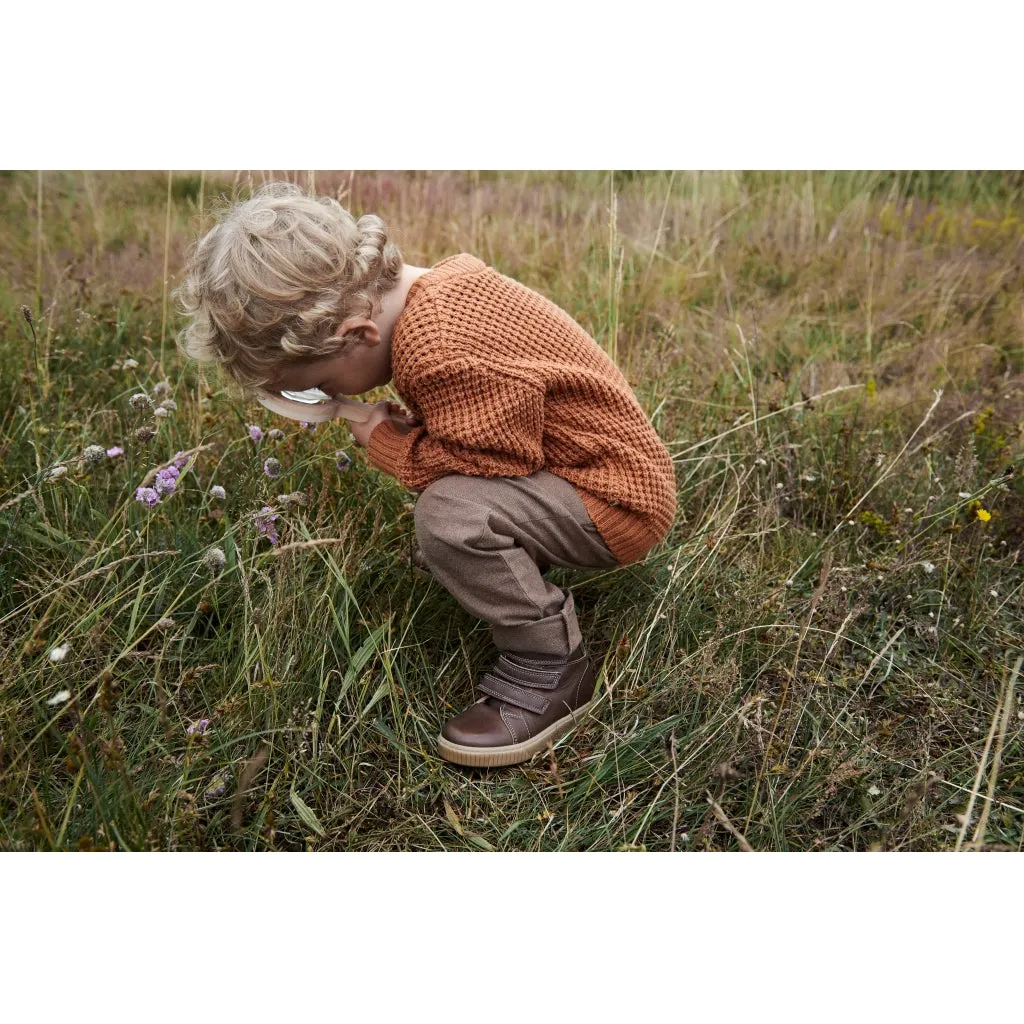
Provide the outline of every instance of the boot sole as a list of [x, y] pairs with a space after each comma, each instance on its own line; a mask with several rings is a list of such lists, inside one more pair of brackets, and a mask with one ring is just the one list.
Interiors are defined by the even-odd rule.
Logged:
[[511, 765], [528, 760], [578, 725], [588, 710], [592, 702], [587, 702], [566, 716], [554, 722], [535, 736], [516, 744], [488, 747], [467, 746], [449, 741], [442, 734], [437, 737], [439, 752], [445, 760], [465, 766], [488, 767]]

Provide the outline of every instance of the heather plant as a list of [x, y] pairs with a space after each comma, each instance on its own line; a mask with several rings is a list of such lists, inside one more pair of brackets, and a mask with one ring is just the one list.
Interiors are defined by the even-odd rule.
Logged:
[[1024, 613], [1024, 201], [1021, 175], [995, 172], [709, 173], [664, 172], [292, 173], [360, 215], [377, 212], [400, 237], [404, 258], [423, 266], [457, 250], [473, 252], [567, 308], [619, 364], [676, 462], [680, 514], [669, 538], [641, 564], [593, 572], [549, 569], [549, 578], [572, 588], [583, 631], [599, 665], [597, 709], [580, 728], [531, 762], [508, 769], [462, 769], [438, 760], [433, 741], [442, 720], [462, 708], [492, 654], [487, 626], [465, 614], [424, 568], [416, 552], [412, 494], [370, 465], [344, 425], [283, 422], [176, 353], [176, 316], [166, 302], [188, 243], [207, 221], [204, 197], [248, 195], [260, 178], [108, 173], [93, 204], [76, 172], [12, 172], [1, 180], [0, 466], [0, 849], [958, 850], [1023, 848]]

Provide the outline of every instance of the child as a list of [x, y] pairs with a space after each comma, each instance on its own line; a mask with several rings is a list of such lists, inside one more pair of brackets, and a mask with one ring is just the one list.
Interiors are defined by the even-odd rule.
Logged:
[[482, 697], [444, 726], [438, 739], [441, 757], [463, 765], [491, 766], [521, 763], [577, 724], [593, 696], [594, 670], [581, 638], [571, 593], [548, 582], [541, 574], [550, 567], [611, 568], [637, 562], [667, 536], [676, 512], [676, 490], [672, 460], [619, 369], [594, 340], [559, 306], [467, 253], [452, 254], [428, 268], [406, 265], [379, 217], [368, 214], [356, 221], [332, 198], [307, 196], [298, 185], [268, 183], [235, 207], [190, 250], [187, 277], [178, 292], [190, 321], [178, 341], [191, 358], [219, 360], [238, 383], [251, 392], [319, 389], [331, 397], [357, 395], [392, 382], [410, 412], [379, 402], [366, 422], [349, 424], [371, 463], [420, 495], [414, 513], [416, 540], [433, 575], [466, 611], [490, 623], [499, 658], [477, 681]]

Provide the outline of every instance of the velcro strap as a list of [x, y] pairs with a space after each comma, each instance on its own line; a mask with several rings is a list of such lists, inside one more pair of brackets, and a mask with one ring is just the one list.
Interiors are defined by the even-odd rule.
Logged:
[[510, 657], [508, 653], [502, 653], [497, 661], [496, 672], [508, 678], [532, 687], [549, 690], [555, 689], [567, 668], [566, 664], [547, 669], [540, 667], [541, 663], [535, 662], [531, 665], [516, 658]]
[[489, 673], [485, 673], [478, 682], [478, 689], [484, 693], [538, 714], [542, 714], [548, 708], [550, 701], [535, 694], [507, 680]]

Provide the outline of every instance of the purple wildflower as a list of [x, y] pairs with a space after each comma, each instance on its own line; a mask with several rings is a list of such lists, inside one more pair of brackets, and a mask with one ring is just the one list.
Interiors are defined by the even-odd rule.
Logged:
[[160, 503], [160, 496], [154, 488], [150, 487], [140, 487], [136, 491], [135, 497], [138, 502], [146, 504], [150, 509]]
[[187, 463], [189, 456], [187, 452], [177, 451], [173, 458], [173, 464], [179, 471], [184, 468]]
[[210, 722], [208, 719], [203, 718], [191, 724], [187, 727], [186, 732], [189, 735], [198, 734], [202, 735], [206, 732]]
[[248, 426], [249, 438], [255, 442], [259, 442], [263, 437], [263, 433], [261, 429], [258, 425], [252, 424]]
[[211, 497], [223, 500], [226, 498], [226, 492], [223, 486], [219, 485], [212, 485], [209, 492]]
[[352, 461], [349, 455], [343, 450], [335, 451], [337, 469], [343, 472], [349, 469]]
[[275, 478], [280, 475], [281, 469], [281, 464], [279, 460], [271, 457], [266, 459], [263, 465], [263, 470], [266, 475], [271, 478]]
[[304, 421], [300, 421], [300, 426], [305, 429], [307, 429], [311, 432], [315, 432], [317, 424]]
[[124, 454], [123, 448], [119, 446], [114, 446], [106, 450], [106, 455], [111, 458]]
[[274, 513], [270, 506], [263, 506], [255, 519], [257, 527], [262, 535], [266, 535], [271, 544], [277, 544], [278, 538], [274, 524], [279, 517], [279, 513]]
[[169, 466], [158, 471], [156, 475], [155, 488], [160, 495], [173, 494], [175, 489], [179, 472], [175, 466]]

